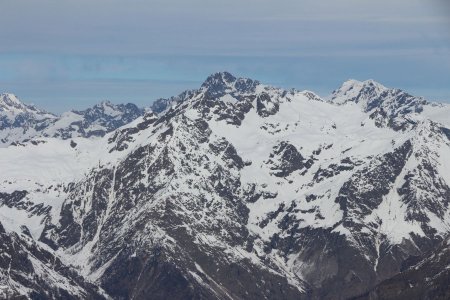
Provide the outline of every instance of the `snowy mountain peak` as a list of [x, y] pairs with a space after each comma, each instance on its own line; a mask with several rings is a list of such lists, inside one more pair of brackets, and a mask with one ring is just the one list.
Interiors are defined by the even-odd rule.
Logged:
[[214, 97], [220, 97], [228, 93], [236, 93], [236, 92], [245, 94], [254, 92], [257, 86], [261, 82], [247, 78], [237, 78], [228, 72], [219, 72], [213, 74], [208, 77], [200, 88], [206, 91]]
[[234, 98], [234, 101], [244, 95], [255, 93], [256, 88], [261, 82], [247, 78], [237, 78], [230, 73], [225, 71], [226, 72], [219, 72], [209, 75], [199, 89], [187, 90], [176, 96], [168, 98], [162, 98], [155, 100], [152, 104], [151, 109], [154, 113], [159, 114], [171, 107], [179, 103], [183, 102], [187, 99], [191, 98], [195, 95], [202, 94], [208, 95], [209, 98], [218, 99], [226, 95], [230, 96], [222, 99], [223, 100], [229, 100]]
[[16, 140], [17, 135], [23, 137], [25, 132], [34, 127], [44, 127], [47, 121], [55, 119], [56, 116], [43, 110], [38, 109], [33, 105], [24, 104], [13, 94], [5, 93], [0, 95], [0, 145], [11, 139]]
[[126, 104], [114, 104], [109, 101], [103, 101], [83, 111], [73, 111], [61, 115], [58, 121], [45, 130], [45, 134], [51, 136], [59, 137], [66, 139], [78, 136], [88, 137], [95, 136], [103, 136], [107, 133], [124, 125], [129, 123], [144, 114], [144, 110], [139, 108], [135, 105], [130, 103]]
[[23, 105], [16, 95], [9, 93], [4, 93], [0, 95], [0, 105], [5, 105], [17, 107]]
[[72, 111], [78, 114], [87, 115], [92, 115], [96, 116], [99, 114], [106, 116], [116, 117], [117, 116], [122, 115], [127, 112], [134, 113], [138, 115], [142, 115], [142, 110], [135, 105], [131, 103], [123, 104], [114, 104], [107, 100], [105, 100], [83, 111]]
[[39, 137], [55, 137], [65, 139], [82, 136], [82, 137], [103, 136], [107, 133], [130, 122], [144, 114], [144, 110], [131, 103], [125, 104], [114, 104], [109, 101], [103, 101], [89, 108], [82, 111], [78, 111], [74, 110], [58, 116], [39, 109], [32, 105], [24, 104], [14, 94], [2, 94], [0, 97], [0, 146], [23, 142], [32, 139]]
[[0, 112], [8, 112], [14, 115], [25, 113], [50, 115], [50, 114], [42, 110], [37, 109], [34, 105], [26, 104], [25, 104], [21, 101], [19, 99], [16, 95], [9, 93], [4, 93], [0, 95]]
[[332, 102], [338, 104], [344, 104], [348, 102], [360, 103], [361, 102], [364, 106], [369, 98], [380, 96], [379, 95], [388, 88], [373, 80], [360, 81], [352, 79], [348, 79], [350, 80], [345, 81], [339, 89], [333, 91], [331, 99]]
[[390, 127], [395, 130], [404, 130], [414, 125], [418, 116], [423, 110], [425, 105], [431, 104], [423, 98], [413, 96], [400, 89], [396, 89], [388, 88], [373, 80], [360, 81], [354, 80], [348, 80], [338, 89], [333, 92], [331, 98], [330, 102], [337, 105], [356, 104], [360, 107], [363, 112], [369, 113], [370, 119], [373, 119], [378, 127]]
[[[305, 90], [298, 93], [302, 93], [300, 94], [304, 95], [310, 100], [320, 101], [323, 102], [324, 100], [318, 95], [314, 92], [307, 90]], [[294, 92], [296, 92], [295, 89]]]
[[207, 87], [213, 85], [220, 84], [225, 85], [229, 85], [235, 82], [237, 78], [230, 73], [225, 71], [223, 72], [218, 72], [214, 73], [207, 77], [207, 78], [202, 85], [202, 87]]

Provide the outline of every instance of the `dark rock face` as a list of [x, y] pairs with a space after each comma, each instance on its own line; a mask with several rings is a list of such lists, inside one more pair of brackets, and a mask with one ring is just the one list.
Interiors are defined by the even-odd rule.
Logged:
[[450, 246], [448, 238], [437, 249], [418, 258], [419, 263], [411, 267], [390, 279], [385, 280], [369, 292], [354, 299], [387, 299], [385, 300], [394, 299], [450, 299], [450, 293], [449, 285], [450, 281]]
[[210, 149], [217, 155], [222, 155], [222, 159], [226, 161], [227, 163], [227, 167], [241, 169], [244, 167], [244, 163], [241, 157], [238, 155], [234, 146], [224, 139], [221, 139], [212, 144], [209, 144]]
[[19, 299], [24, 296], [24, 290], [28, 290], [28, 296], [32, 299], [48, 299], [52, 298], [67, 299], [105, 299], [99, 292], [95, 286], [87, 282], [72, 269], [64, 264], [56, 257], [51, 253], [41, 248], [33, 241], [31, 237], [14, 233], [7, 233], [0, 223], [0, 282], [2, 286], [0, 289], [0, 297], [3, 299]]
[[[182, 93], [177, 96], [166, 99], [158, 99], [152, 103], [151, 109], [154, 113], [159, 114], [171, 107], [175, 106], [201, 93], [205, 93], [210, 100], [214, 99], [216, 100], [224, 95], [229, 94], [234, 97], [239, 101], [245, 100], [245, 96], [251, 94], [255, 94], [256, 86], [261, 84], [257, 81], [246, 78], [238, 78], [227, 72], [219, 72], [208, 77], [198, 90], [188, 90]], [[233, 110], [229, 110], [230, 113]]]
[[210, 94], [206, 93], [198, 102], [194, 104], [194, 108], [198, 109], [204, 119], [209, 120], [214, 119], [218, 121], [225, 120], [228, 124], [232, 124], [237, 126], [241, 125], [242, 121], [244, 120], [245, 116], [250, 110], [253, 107], [252, 102], [255, 96], [242, 97], [240, 101], [236, 100], [235, 104], [226, 103], [215, 98]]
[[319, 168], [315, 173], [313, 178], [315, 182], [320, 182], [324, 180], [325, 178], [329, 178], [338, 175], [342, 172], [346, 171], [350, 171], [354, 169], [355, 167], [360, 165], [364, 162], [360, 161], [353, 162], [349, 157], [342, 159], [339, 164], [330, 164], [327, 168], [321, 169], [323, 168]]
[[[408, 141], [392, 152], [375, 159], [373, 166], [356, 172], [341, 188], [335, 201], [339, 204], [343, 213], [343, 220], [341, 226], [353, 232], [354, 241], [349, 240], [330, 232], [321, 232], [325, 244], [321, 247], [332, 248], [333, 250], [318, 257], [315, 263], [319, 270], [327, 270], [333, 266], [334, 271], [328, 273], [329, 279], [324, 280], [323, 273], [314, 271], [310, 272], [311, 279], [309, 281], [316, 281], [321, 287], [318, 298], [335, 298], [344, 299], [364, 290], [381, 278], [386, 278], [395, 274], [400, 269], [400, 265], [395, 266], [395, 270], [384, 269], [384, 263], [392, 263], [390, 257], [397, 259], [399, 254], [387, 249], [383, 250], [383, 244], [376, 246], [376, 241], [373, 234], [366, 232], [375, 231], [379, 225], [375, 224], [366, 225], [362, 220], [381, 204], [383, 196], [387, 195], [392, 185], [404, 166], [411, 153], [411, 143]], [[314, 255], [313, 249], [320, 249], [320, 246], [311, 246], [304, 255]], [[375, 257], [378, 261], [378, 265], [375, 269], [370, 267], [373, 262], [367, 257]], [[333, 240], [333, 236], [340, 241], [338, 245], [334, 242], [329, 244], [327, 240]], [[366, 249], [362, 251], [357, 249]], [[404, 256], [408, 256], [407, 252]]]
[[24, 199], [27, 194], [27, 191], [15, 191], [12, 193], [0, 193], [0, 200], [2, 205], [6, 205], [9, 207], [13, 207], [17, 205], [22, 199]]
[[257, 99], [256, 104], [257, 111], [260, 116], [265, 117], [276, 114], [278, 112], [279, 108], [279, 104], [273, 101], [272, 100], [270, 96], [266, 93], [263, 93], [259, 95]]
[[59, 239], [54, 243], [68, 248], [78, 242], [83, 233], [84, 243], [91, 241], [94, 237], [100, 222], [102, 214], [106, 210], [109, 199], [109, 192], [112, 188], [110, 185], [114, 175], [112, 171], [107, 169], [103, 169], [93, 175], [93, 179], [85, 184], [81, 183], [73, 187], [74, 191], [78, 189], [91, 190], [92, 193], [90, 207], [81, 213], [86, 214], [86, 216], [81, 224], [74, 222], [75, 218], [72, 211], [73, 207], [78, 201], [79, 194], [71, 193], [68, 199], [68, 205], [63, 206], [61, 213], [61, 217], [60, 222], [62, 226], [57, 232]]
[[443, 127], [440, 128], [442, 132], [446, 135], [446, 136], [450, 141], [450, 129]]
[[380, 205], [383, 196], [388, 194], [390, 187], [402, 170], [411, 152], [412, 148], [411, 142], [407, 141], [393, 152], [383, 156], [377, 161], [377, 165], [373, 168], [367, 168], [355, 173], [350, 180], [343, 185], [336, 200], [339, 204], [344, 212], [344, 218], [357, 214], [364, 215], [370, 214], [371, 211]]
[[174, 106], [179, 103], [181, 103], [187, 99], [188, 99], [196, 94], [198, 92], [195, 90], [188, 90], [183, 92], [177, 96], [166, 99], [162, 98], [156, 100], [152, 103], [151, 108], [152, 112], [156, 114], [159, 114], [163, 112], [172, 106]]
[[184, 231], [178, 232], [171, 231], [170, 235], [175, 237], [181, 248], [176, 248], [176, 253], [168, 252], [167, 248], [161, 245], [156, 245], [152, 248], [134, 250], [137, 256], [131, 257], [129, 252], [122, 251], [111, 266], [105, 271], [105, 275], [102, 279], [102, 286], [116, 299], [128, 299], [134, 297], [138, 299], [165, 299], [169, 298], [174, 299], [225, 299], [229, 298], [248, 299], [258, 299], [262, 297], [272, 299], [301, 299], [305, 298], [296, 289], [286, 283], [281, 277], [262, 271], [246, 261], [237, 263], [225, 260], [217, 253], [217, 249], [205, 245], [200, 248], [192, 243]]
[[[105, 271], [106, 275], [103, 279], [105, 289], [117, 299], [184, 299], [212, 299], [217, 297], [213, 291], [206, 290], [198, 283], [187, 278], [188, 274], [183, 273], [181, 269], [170, 263], [162, 261], [160, 257], [162, 254], [156, 253], [152, 256], [138, 257], [130, 258], [124, 255], [117, 258], [117, 262]], [[156, 252], [158, 249], [151, 249]]]
[[[311, 285], [312, 291], [310, 295], [313, 299], [347, 299], [362, 293], [379, 282], [400, 272], [407, 259], [429, 250], [440, 241], [432, 232], [424, 239], [405, 242], [399, 245], [390, 245], [385, 236], [377, 235], [378, 228], [383, 224], [369, 223], [363, 220], [368, 216], [380, 205], [384, 197], [391, 191], [393, 184], [402, 171], [406, 163], [413, 153], [413, 147], [411, 141], [407, 141], [392, 152], [372, 159], [371, 167], [359, 168], [342, 187], [335, 201], [339, 204], [343, 213], [343, 220], [332, 228], [318, 228], [302, 227], [304, 220], [298, 218], [297, 213], [302, 209], [293, 203], [290, 207], [281, 206], [266, 217], [260, 224], [262, 228], [274, 220], [278, 220], [278, 227], [282, 229], [281, 234], [274, 235], [271, 241], [267, 246], [267, 252], [280, 251], [287, 257], [294, 253], [299, 253], [298, 260], [302, 262], [301, 272], [304, 279]], [[344, 171], [352, 170], [362, 163], [352, 164], [350, 159], [342, 159]], [[314, 177], [318, 180], [327, 174], [334, 176], [320, 168]], [[321, 218], [320, 211], [314, 209], [305, 212], [314, 215], [317, 220]], [[310, 202], [319, 200], [317, 195], [308, 195], [306, 200]], [[338, 165], [331, 165], [328, 169], [332, 172], [340, 172]], [[446, 194], [438, 194], [439, 201], [445, 205]], [[342, 235], [339, 228], [346, 228], [351, 236]], [[426, 177], [418, 173], [419, 180], [423, 183]], [[440, 184], [432, 184], [433, 188], [440, 190]], [[415, 218], [415, 222], [420, 222], [422, 218]], [[408, 202], [407, 197], [403, 201]]]
[[365, 290], [376, 278], [370, 263], [358, 249], [344, 236], [330, 230], [316, 229], [307, 229], [303, 231], [304, 242], [301, 247], [301, 254], [300, 258], [308, 262], [308, 266], [305, 266], [304, 273], [307, 277], [307, 280], [313, 287], [312, 299], [347, 299], [353, 295]]
[[255, 88], [260, 82], [245, 78], [236, 78], [231, 74], [227, 72], [220, 72], [212, 75], [208, 77], [201, 87], [207, 91], [212, 97], [220, 97], [226, 94], [231, 92], [232, 95], [237, 95], [253, 93], [255, 92]]
[[266, 162], [271, 165], [270, 169], [274, 171], [273, 174], [278, 177], [285, 177], [289, 175], [295, 171], [301, 170], [305, 168], [307, 169], [311, 167], [313, 163], [313, 159], [305, 159], [298, 151], [295, 146], [287, 142], [281, 142], [273, 151], [270, 156], [269, 160]]
[[15, 208], [19, 210], [24, 210], [33, 215], [45, 215], [49, 212], [51, 208], [50, 206], [46, 206], [42, 203], [38, 204], [34, 204], [33, 202], [27, 200], [26, 197], [28, 193], [27, 191], [15, 191], [11, 193], [0, 193], [0, 206], [4, 205], [10, 208]]

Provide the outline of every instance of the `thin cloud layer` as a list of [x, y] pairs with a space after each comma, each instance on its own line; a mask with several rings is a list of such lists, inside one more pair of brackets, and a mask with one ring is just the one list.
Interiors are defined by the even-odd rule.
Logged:
[[[69, 97], [62, 88], [56, 91], [69, 108], [75, 96], [85, 100], [87, 91], [92, 92], [89, 98], [119, 100], [100, 83], [97, 90], [91, 88], [83, 89], [87, 82], [113, 81], [121, 83], [125, 93], [133, 99], [133, 82], [151, 81], [162, 82], [174, 88], [173, 95], [189, 81], [196, 87], [210, 72], [228, 70], [238, 75], [251, 76], [279, 85], [313, 89], [323, 93], [330, 91], [347, 78], [373, 78], [386, 84], [419, 92], [426, 91], [425, 97], [441, 100], [450, 99], [450, 22], [448, 4], [442, 0], [427, 1], [411, 0], [362, 2], [354, 0], [332, 1], [272, 1], [266, 0], [190, 1], [96, 0], [66, 1], [46, 0], [36, 1], [16, 0], [0, 2], [0, 70], [0, 83], [2, 89], [32, 98], [33, 94], [32, 86], [47, 87], [49, 95], [53, 86], [80, 86]], [[50, 108], [55, 104], [53, 98], [42, 93], [37, 101]], [[136, 101], [143, 105], [162, 94], [149, 92], [148, 98], [136, 95]], [[28, 83], [28, 88], [20, 87], [24, 82]]]

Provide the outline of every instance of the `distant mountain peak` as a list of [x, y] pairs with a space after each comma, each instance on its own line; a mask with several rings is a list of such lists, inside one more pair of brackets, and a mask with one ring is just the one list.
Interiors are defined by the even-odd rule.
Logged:
[[94, 136], [103, 136], [107, 133], [124, 125], [129, 123], [144, 114], [144, 110], [131, 103], [123, 104], [115, 104], [107, 100], [105, 100], [98, 103], [93, 106], [81, 111], [72, 111], [72, 114], [63, 114], [60, 119], [64, 125], [63, 127], [56, 126], [48, 128], [53, 132], [50, 135], [60, 136], [64, 139], [70, 138], [78, 135], [87, 137]]
[[[19, 99], [16, 95], [9, 93], [0, 94], [0, 131], [7, 130], [14, 128], [19, 128], [23, 129], [24, 133], [29, 129], [35, 127], [40, 128], [49, 121], [57, 118], [57, 116], [37, 108], [33, 105], [25, 104], [19, 100]], [[9, 133], [2, 132], [0, 135], [0, 144], [5, 142], [5, 133], [8, 137]]]
[[330, 102], [339, 105], [344, 105], [350, 103], [358, 104], [364, 112], [370, 113], [370, 118], [375, 120], [376, 125], [382, 127], [387, 126], [397, 130], [403, 130], [417, 123], [410, 118], [423, 111], [423, 105], [430, 104], [424, 98], [413, 96], [402, 90], [398, 89], [388, 88], [381, 84], [373, 80], [359, 81], [351, 79], [344, 82], [339, 89], [333, 91]]
[[104, 100], [92, 106], [81, 111], [72, 111], [79, 114], [85, 114], [90, 112], [95, 111], [101, 112], [107, 115], [114, 115], [122, 113], [124, 110], [131, 109], [136, 110], [140, 110], [136, 105], [131, 103], [121, 104], [115, 104], [108, 100]]
[[17, 97], [17, 96], [11, 93], [2, 93], [0, 96], [0, 103], [2, 103], [10, 105], [19, 105], [23, 104]]
[[341, 87], [336, 90], [332, 92], [331, 102], [338, 104], [344, 104], [348, 102], [353, 102], [357, 103], [366, 101], [370, 97], [372, 98], [380, 95], [384, 91], [388, 89], [381, 84], [371, 79], [363, 81], [359, 81], [354, 79], [349, 79], [342, 84]]
[[101, 102], [84, 110], [74, 110], [66, 112], [59, 116], [47, 112], [32, 105], [22, 103], [14, 94], [9, 94], [5, 93], [0, 95], [0, 145], [4, 144], [8, 145], [12, 143], [19, 142], [41, 136], [50, 137], [57, 137], [65, 139], [81, 136], [86, 137], [97, 136], [103, 136], [107, 133], [117, 128], [129, 123], [144, 114], [144, 110], [131, 103], [125, 104], [114, 104], [107, 100]]
[[254, 92], [256, 87], [261, 82], [247, 78], [238, 78], [234, 76], [228, 72], [219, 72], [208, 76], [200, 88], [206, 90], [210, 94], [215, 97], [219, 97], [224, 95], [227, 93], [239, 92], [240, 93], [247, 93]]
[[14, 113], [26, 112], [27, 110], [32, 109], [35, 107], [27, 105], [26, 105], [20, 101], [18, 97], [16, 95], [9, 93], [4, 93], [0, 95], [0, 111], [8, 111]]
[[15, 94], [9, 93], [2, 93], [0, 96], [0, 111], [4, 111], [9, 112], [14, 114], [27, 113], [42, 115], [44, 115], [47, 117], [55, 117], [55, 115], [41, 109], [39, 109], [33, 104], [26, 104], [21, 101]]
[[199, 89], [187, 90], [179, 94], [179, 95], [168, 98], [161, 98], [156, 100], [152, 103], [151, 110], [158, 115], [174, 105], [192, 97], [194, 94], [203, 93], [213, 98], [219, 98], [229, 93], [231, 96], [239, 94], [243, 95], [255, 92], [256, 86], [261, 85], [259, 81], [254, 80], [247, 78], [239, 78], [226, 71], [214, 73], [208, 76]]
[[224, 72], [217, 72], [212, 74], [208, 76], [202, 85], [202, 87], [205, 87], [216, 84], [229, 84], [233, 83], [238, 79], [230, 73], [226, 71], [222, 71]]

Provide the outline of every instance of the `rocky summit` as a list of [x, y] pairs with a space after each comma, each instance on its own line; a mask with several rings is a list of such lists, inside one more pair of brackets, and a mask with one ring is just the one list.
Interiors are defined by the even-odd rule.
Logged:
[[84, 111], [72, 111], [58, 116], [23, 103], [10, 93], [0, 97], [0, 275], [0, 298], [27, 299], [429, 299], [449, 299], [450, 169], [450, 105], [431, 102], [398, 89], [388, 88], [372, 80], [363, 81], [349, 80], [325, 99], [309, 91], [285, 90], [224, 72], [211, 75], [200, 87], [167, 99], [158, 99], [146, 110], [132, 104], [120, 105], [104, 102]]

